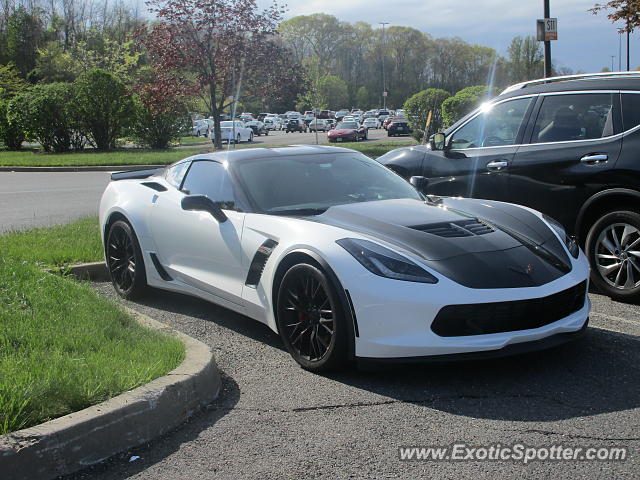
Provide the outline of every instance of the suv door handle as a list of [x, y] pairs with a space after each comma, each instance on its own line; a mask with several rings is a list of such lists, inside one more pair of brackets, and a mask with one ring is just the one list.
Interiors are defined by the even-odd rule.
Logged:
[[489, 162], [486, 166], [488, 168], [486, 169], [500, 171], [508, 166], [508, 162], [505, 160], [497, 160]]
[[602, 163], [608, 161], [608, 155], [606, 154], [595, 154], [591, 155], [588, 155], [584, 156], [579, 160], [583, 163], [590, 165], [594, 165], [600, 163]]

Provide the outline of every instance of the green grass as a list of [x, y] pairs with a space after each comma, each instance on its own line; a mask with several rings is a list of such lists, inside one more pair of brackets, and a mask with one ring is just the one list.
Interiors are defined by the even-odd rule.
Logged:
[[180, 137], [177, 143], [181, 145], [200, 144], [204, 143], [209, 144], [211, 144], [211, 140], [209, 138], [201, 136], [197, 137], [193, 136], [182, 136], [184, 137]]
[[[167, 150], [121, 149], [110, 152], [87, 152], [56, 154], [50, 153], [41, 153], [30, 151], [21, 151], [17, 152], [0, 150], [0, 166], [100, 166], [136, 165], [167, 164], [195, 154], [214, 151], [213, 145], [209, 144], [198, 147], [171, 148]], [[389, 151], [403, 146], [417, 144], [411, 138], [405, 142], [399, 143], [383, 143], [363, 142], [335, 144], [335, 145], [360, 151], [366, 155], [375, 158]], [[241, 144], [237, 148], [273, 148], [282, 147], [285, 145], [251, 144]]]
[[90, 286], [66, 277], [45, 272], [40, 265], [59, 265], [80, 261], [95, 260], [102, 257], [97, 220], [90, 217], [69, 225], [52, 227], [0, 236], [0, 371], [0, 435], [41, 423], [100, 402], [150, 381], [168, 372], [180, 364], [184, 356], [184, 347], [178, 339], [142, 327], [112, 302], [98, 295]]
[[40, 264], [47, 267], [61, 267], [67, 264], [100, 261], [104, 259], [99, 229], [98, 219], [94, 217], [88, 217], [68, 224], [11, 233], [0, 236], [0, 251], [3, 257], [9, 257], [21, 261]]

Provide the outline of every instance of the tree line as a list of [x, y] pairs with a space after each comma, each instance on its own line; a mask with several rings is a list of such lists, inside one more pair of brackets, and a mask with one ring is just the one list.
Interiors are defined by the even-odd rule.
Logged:
[[[399, 108], [413, 95], [426, 89], [438, 89], [453, 94], [471, 86], [503, 87], [509, 84], [542, 76], [543, 62], [540, 44], [531, 36], [514, 37], [504, 56], [492, 48], [470, 44], [458, 38], [437, 38], [410, 27], [392, 26], [384, 30], [363, 22], [349, 23], [321, 13], [283, 20], [284, 8], [276, 4], [264, 10], [258, 9], [254, 0], [149, 0], [144, 5], [121, 0], [0, 0], [0, 101], [5, 103], [0, 112], [16, 111], [7, 105], [18, 95], [42, 85], [66, 84], [73, 90], [81, 79], [98, 78], [96, 71], [107, 72], [137, 107], [138, 139], [143, 131], [162, 133], [161, 138], [147, 138], [145, 144], [160, 146], [179, 135], [178, 127], [183, 128], [185, 112], [197, 112], [213, 116], [219, 133], [219, 115], [241, 109], [248, 111], [280, 111], [321, 107], [335, 109], [354, 106], [369, 108], [381, 106], [383, 87], [388, 91], [387, 105]], [[19, 128], [14, 114], [8, 127], [7, 118], [0, 118], [0, 134]], [[141, 126], [140, 122], [162, 118], [162, 125]], [[25, 138], [34, 138], [33, 131], [25, 130]], [[568, 73], [567, 69], [557, 68], [556, 73]]]

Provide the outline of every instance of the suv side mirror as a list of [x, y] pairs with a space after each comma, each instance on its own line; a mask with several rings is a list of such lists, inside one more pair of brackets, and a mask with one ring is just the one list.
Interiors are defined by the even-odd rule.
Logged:
[[181, 206], [183, 210], [196, 211], [203, 211], [208, 212], [220, 223], [224, 223], [228, 218], [220, 206], [220, 205], [214, 202], [205, 195], [187, 195], [181, 199]]
[[429, 183], [429, 179], [423, 176], [412, 176], [409, 181], [414, 187], [417, 190], [422, 193], [425, 193]]
[[446, 146], [446, 137], [444, 133], [440, 132], [433, 134], [429, 141], [432, 150], [445, 150]]

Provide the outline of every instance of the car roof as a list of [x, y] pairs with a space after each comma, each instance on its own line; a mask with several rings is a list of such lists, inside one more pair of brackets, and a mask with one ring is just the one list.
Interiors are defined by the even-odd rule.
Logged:
[[570, 91], [609, 90], [636, 90], [640, 91], [640, 72], [621, 75], [616, 74], [609, 76], [579, 76], [559, 77], [547, 79], [542, 79], [510, 86], [496, 98], [501, 99], [530, 94]]
[[175, 163], [180, 163], [185, 161], [204, 160], [208, 160], [233, 162], [246, 159], [269, 158], [280, 156], [302, 155], [346, 153], [354, 153], [355, 151], [350, 149], [338, 147], [319, 145], [291, 145], [291, 146], [272, 148], [254, 148], [215, 152], [203, 154], [199, 154], [183, 159]]

